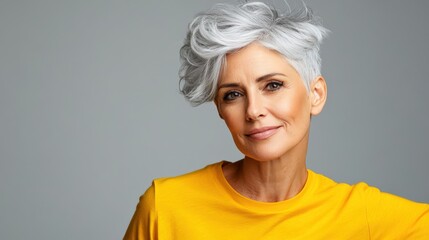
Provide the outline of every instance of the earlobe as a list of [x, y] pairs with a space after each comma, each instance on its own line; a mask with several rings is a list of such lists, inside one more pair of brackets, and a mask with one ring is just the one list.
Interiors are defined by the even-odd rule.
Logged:
[[322, 110], [326, 102], [327, 98], [327, 85], [325, 79], [321, 76], [319, 76], [313, 80], [310, 87], [311, 97], [311, 115], [315, 115], [319, 114]]

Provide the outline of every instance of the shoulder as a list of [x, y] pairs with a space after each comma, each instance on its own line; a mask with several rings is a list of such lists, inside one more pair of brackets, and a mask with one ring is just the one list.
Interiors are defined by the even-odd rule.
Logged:
[[156, 214], [160, 209], [164, 209], [169, 206], [180, 206], [187, 202], [192, 202], [191, 200], [196, 196], [208, 192], [212, 188], [214, 180], [216, 176], [216, 172], [221, 166], [223, 162], [219, 162], [207, 166], [201, 169], [181, 175], [173, 177], [160, 178], [153, 180], [151, 185], [140, 198], [136, 210], [134, 218], [137, 219], [147, 219], [147, 216], [156, 216]]
[[150, 187], [155, 200], [155, 205], [158, 207], [176, 204], [182, 204], [199, 197], [202, 195], [210, 193], [210, 189], [213, 189], [214, 184], [217, 179], [217, 174], [223, 162], [219, 162], [207, 166], [201, 169], [177, 176], [173, 177], [159, 178], [154, 180], [151, 187]]
[[330, 206], [330, 209], [341, 208], [341, 211], [346, 212], [348, 216], [353, 216], [354, 222], [359, 216], [364, 219], [368, 226], [371, 235], [375, 238], [381, 238], [394, 239], [401, 235], [400, 239], [422, 239], [419, 237], [429, 234], [429, 204], [417, 203], [395, 195], [381, 191], [376, 187], [371, 186], [366, 183], [362, 182], [355, 184], [338, 183], [320, 174], [312, 172], [313, 182], [315, 187], [313, 197]]
[[347, 183], [337, 182], [321, 174], [309, 170], [309, 175], [311, 175], [313, 179], [313, 183], [316, 187], [319, 193], [328, 192], [342, 192], [348, 194], [353, 194], [351, 193], [357, 194], [363, 197], [363, 195], [374, 194], [380, 193], [380, 190], [378, 188], [371, 186], [364, 182], [360, 182], [355, 184], [351, 184]]
[[378, 188], [371, 186], [364, 182], [361, 182], [353, 184], [337, 182], [321, 174], [310, 172], [311, 177], [312, 175], [313, 196], [323, 202], [344, 207], [347, 206], [347, 209], [351, 209], [359, 211], [367, 211], [367, 208], [376, 203], [379, 203], [381, 198], [388, 196], [385, 201], [390, 201], [390, 195], [386, 195], [386, 193], [381, 192]]
[[217, 163], [211, 164], [203, 168], [184, 174], [178, 176], [161, 178], [155, 179], [153, 182], [153, 186], [157, 192], [160, 190], [174, 190], [180, 188], [192, 186], [193, 187], [203, 187], [213, 182], [213, 177], [216, 173], [217, 169], [221, 167], [222, 162]]

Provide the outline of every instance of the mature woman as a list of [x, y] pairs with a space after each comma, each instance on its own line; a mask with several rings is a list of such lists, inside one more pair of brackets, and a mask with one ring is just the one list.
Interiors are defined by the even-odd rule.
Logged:
[[237, 6], [219, 5], [199, 15], [191, 22], [185, 43], [181, 50], [182, 67], [181, 72], [182, 92], [194, 106], [211, 100], [216, 105], [219, 115], [225, 122], [237, 147], [244, 155], [244, 159], [234, 162], [224, 161], [210, 165], [200, 170], [173, 178], [157, 179], [141, 198], [124, 239], [353, 239], [429, 239], [429, 205], [416, 203], [380, 191], [363, 183], [355, 185], [339, 184], [306, 168], [306, 158], [311, 117], [321, 112], [327, 97], [327, 86], [320, 72], [319, 46], [327, 31], [316, 20], [308, 9], [293, 11], [280, 15], [266, 4], [254, 2]]

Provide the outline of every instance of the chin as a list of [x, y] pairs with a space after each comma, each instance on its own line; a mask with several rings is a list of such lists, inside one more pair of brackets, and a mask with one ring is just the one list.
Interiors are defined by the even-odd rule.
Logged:
[[305, 154], [306, 149], [304, 146], [306, 142], [305, 137], [302, 139], [294, 139], [294, 141], [291, 139], [282, 139], [274, 138], [263, 141], [254, 142], [250, 141], [239, 141], [243, 139], [235, 139], [236, 146], [246, 157], [257, 161], [264, 162], [276, 160], [289, 156], [294, 158], [298, 157], [302, 154], [306, 155]]
[[279, 159], [286, 155], [287, 151], [283, 151], [279, 149], [274, 149], [272, 147], [268, 148], [261, 149], [257, 148], [253, 148], [250, 152], [249, 149], [240, 149], [240, 150], [246, 157], [257, 161], [264, 162], [275, 160]]

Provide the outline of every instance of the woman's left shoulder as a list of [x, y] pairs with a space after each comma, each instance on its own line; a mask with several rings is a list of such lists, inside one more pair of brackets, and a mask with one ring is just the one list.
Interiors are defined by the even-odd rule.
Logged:
[[[381, 191], [379, 188], [370, 185], [365, 182], [360, 182], [353, 184], [337, 182], [321, 174], [309, 170], [309, 175], [311, 179], [313, 187], [315, 188], [315, 193], [320, 194], [325, 194], [339, 196], [343, 196], [349, 199], [355, 199], [364, 203], [370, 204], [374, 202], [382, 201], [384, 203], [388, 203], [393, 202], [396, 204], [402, 203], [403, 204], [413, 204], [417, 203], [396, 195]], [[425, 205], [428, 206], [428, 204], [422, 204], [425, 208]]]

